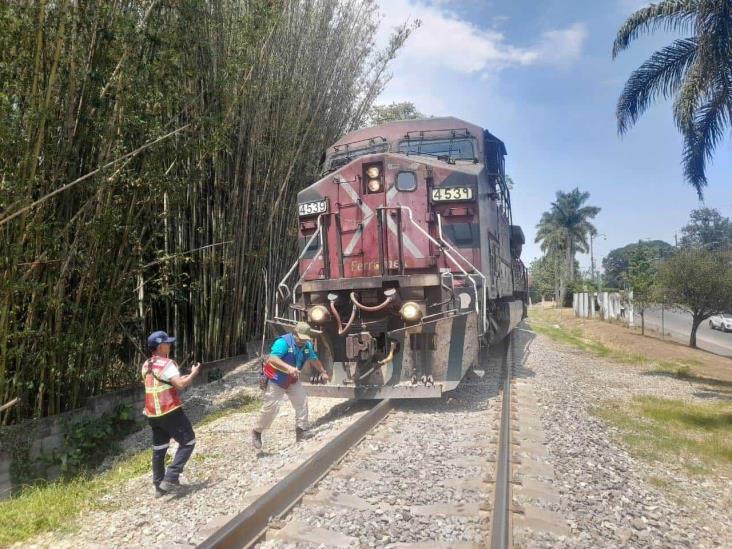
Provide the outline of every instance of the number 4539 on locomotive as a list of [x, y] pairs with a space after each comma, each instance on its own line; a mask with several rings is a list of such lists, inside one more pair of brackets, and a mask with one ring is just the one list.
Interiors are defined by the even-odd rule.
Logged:
[[433, 398], [455, 388], [469, 369], [478, 364], [480, 344], [491, 345], [506, 336], [525, 315], [528, 296], [526, 269], [520, 259], [524, 236], [520, 227], [512, 224], [511, 203], [504, 170], [505, 144], [488, 131], [453, 117], [393, 122], [347, 134], [326, 151], [322, 178], [298, 194], [299, 257], [277, 288], [275, 316], [267, 322], [281, 333], [298, 320], [307, 319], [318, 333], [317, 351], [333, 382], [319, 385], [315, 372], [304, 372], [310, 394], [357, 398]]

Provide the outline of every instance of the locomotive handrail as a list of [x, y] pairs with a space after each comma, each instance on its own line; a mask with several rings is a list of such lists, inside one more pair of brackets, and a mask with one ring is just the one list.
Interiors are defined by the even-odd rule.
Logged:
[[442, 244], [448, 247], [469, 266], [469, 267], [483, 278], [487, 278], [478, 269], [453, 246], [444, 239], [442, 231], [442, 216], [437, 212], [438, 230], [438, 235]]
[[[451, 247], [458, 256], [474, 271], [483, 279], [482, 289], [483, 327], [484, 334], [487, 330], [487, 306], [486, 295], [487, 277], [456, 249]], [[437, 212], [438, 230], [438, 234], [441, 242], [447, 246], [451, 245], [444, 240], [442, 229], [442, 216]]]
[[[471, 275], [455, 259], [445, 248], [455, 251], [453, 247], [447, 243], [444, 245], [437, 241], [414, 220], [413, 213], [410, 207], [401, 205], [397, 208], [405, 210], [408, 212], [410, 221], [426, 238], [440, 248], [447, 258], [451, 260], [464, 275], [469, 278], [474, 288], [476, 298], [478, 294], [477, 285]], [[478, 316], [481, 316], [476, 299], [475, 307], [475, 311]], [[484, 333], [485, 331], [485, 315], [482, 315], [483, 319]], [[486, 306], [485, 300], [483, 303], [484, 310]], [[484, 279], [485, 277], [482, 273], [478, 272]]]
[[[323, 244], [321, 219], [324, 214], [319, 214], [317, 218], [316, 230], [307, 242], [302, 251], [293, 265], [279, 283], [277, 287], [277, 291], [283, 299], [286, 299], [292, 295], [294, 303], [294, 291], [303, 278], [314, 261], [308, 266], [302, 276], [295, 285], [292, 292], [285, 282], [291, 275], [305, 255], [316, 236], [321, 235], [321, 241], [318, 251], [313, 258], [317, 258], [322, 252]], [[278, 300], [275, 298], [275, 316], [278, 316]], [[286, 296], [282, 291], [283, 287], [287, 292]]]
[[298, 280], [293, 286], [291, 295], [293, 304], [296, 302], [297, 290], [298, 286], [301, 286], [304, 280], [304, 278], [312, 266], [317, 260], [323, 256], [323, 252], [322, 235], [321, 236], [321, 244], [318, 250]]

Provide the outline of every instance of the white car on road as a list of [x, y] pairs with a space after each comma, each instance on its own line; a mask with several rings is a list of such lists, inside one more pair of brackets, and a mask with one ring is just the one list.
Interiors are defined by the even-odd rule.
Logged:
[[712, 329], [717, 329], [721, 330], [725, 332], [732, 331], [732, 313], [724, 313], [710, 317], [709, 322], [709, 327]]

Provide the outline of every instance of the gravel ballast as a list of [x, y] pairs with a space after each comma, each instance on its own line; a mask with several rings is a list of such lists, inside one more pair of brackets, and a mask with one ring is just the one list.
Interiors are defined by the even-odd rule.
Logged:
[[[725, 547], [732, 538], [730, 479], [689, 475], [682, 466], [650, 464], [632, 456], [620, 443], [617, 430], [591, 414], [593, 408], [606, 400], [631, 400], [637, 394], [699, 402], [715, 398], [712, 391], [683, 380], [647, 374], [642, 368], [612, 363], [552, 341], [541, 335], [532, 340], [522, 372], [537, 398], [538, 416], [547, 441], [547, 461], [554, 469], [554, 485], [560, 501], [550, 506], [570, 527], [570, 535], [560, 537], [538, 531], [523, 533], [517, 547]], [[395, 411], [341, 463], [340, 470], [320, 481], [312, 497], [325, 493], [345, 494], [353, 500], [347, 506], [319, 505], [314, 499], [299, 506], [286, 518], [353, 537], [353, 546], [382, 547], [414, 542], [484, 543], [487, 521], [474, 510], [486, 497], [485, 486], [460, 486], [460, 480], [478, 479], [492, 467], [485, 462], [495, 449], [489, 442], [497, 416], [497, 363], [486, 367], [484, 377], [471, 377], [459, 390], [441, 401], [410, 402]], [[252, 449], [249, 437], [257, 412], [234, 413], [197, 428], [197, 449], [183, 479], [195, 488], [185, 496], [153, 499], [149, 474], [126, 482], [102, 498], [107, 507], [88, 512], [78, 521], [79, 529], [71, 533], [48, 533], [22, 544], [59, 547], [189, 547], [201, 542], [214, 527], [245, 507], [253, 497], [312, 454], [325, 441], [366, 412], [368, 405], [329, 399], [310, 398], [310, 410], [316, 438], [304, 444], [294, 444], [294, 413], [285, 401], [271, 431], [266, 433], [264, 453]], [[216, 383], [191, 390], [186, 406], [197, 415], [215, 409], [217, 404], [244, 394], [257, 395], [259, 391], [245, 384], [246, 375], [235, 372]], [[463, 515], [424, 513], [424, 505], [464, 505]], [[148, 447], [148, 430], [128, 438], [124, 445], [130, 450]], [[650, 479], [663, 479], [672, 489], [657, 488]], [[292, 545], [272, 539], [266, 546]]]
[[[349, 453], [335, 473], [329, 475], [316, 486], [314, 498], [294, 508], [285, 520], [349, 536], [351, 540], [343, 545], [354, 547], [397, 547], [400, 543], [481, 544], [486, 537], [488, 525], [486, 507], [488, 485], [480, 482], [490, 467], [489, 457], [495, 453], [495, 444], [491, 442], [497, 417], [498, 361], [490, 361], [481, 377], [473, 374], [449, 397], [442, 400], [404, 401], [356, 448]], [[316, 542], [286, 540], [275, 538], [264, 542], [260, 547], [319, 547]], [[343, 503], [318, 504], [324, 494], [348, 495]]]
[[[717, 547], [730, 546], [732, 538], [732, 519], [730, 515], [731, 486], [729, 478], [689, 477], [681, 466], [671, 467], [660, 464], [650, 464], [633, 457], [617, 442], [618, 432], [591, 414], [591, 408], [609, 399], [630, 401], [634, 396], [653, 396], [694, 402], [709, 401], [709, 395], [696, 384], [664, 376], [649, 375], [643, 368], [612, 363], [555, 343], [540, 335], [532, 342], [526, 366], [535, 373], [535, 388], [540, 401], [542, 424], [546, 433], [560, 497], [560, 512], [568, 522], [573, 535], [560, 540], [539, 532], [526, 541], [526, 546], [547, 547]], [[665, 493], [648, 482], [651, 477], [665, 479], [673, 489], [673, 493]]]
[[[264, 433], [264, 449], [260, 453], [251, 446], [251, 434], [258, 412], [233, 413], [205, 425], [194, 426], [197, 441], [195, 451], [182, 476], [182, 482], [190, 485], [189, 492], [181, 496], [166, 496], [155, 500], [150, 473], [129, 481], [102, 497], [102, 508], [85, 513], [72, 533], [49, 532], [19, 545], [61, 548], [112, 547], [192, 547], [204, 540], [209, 528], [244, 508], [252, 493], [276, 482], [281, 477], [278, 471], [298, 465], [331, 434], [343, 429], [365, 412], [367, 406], [338, 399], [309, 398], [310, 421], [314, 438], [306, 444], [295, 444], [294, 413], [289, 401], [284, 401], [271, 429]], [[261, 392], [250, 384], [256, 379], [243, 367], [217, 382], [191, 389], [184, 397], [184, 405], [193, 419], [218, 408], [220, 404], [246, 395], [259, 396]], [[125, 440], [124, 447], [130, 452], [149, 448], [150, 436], [148, 427]], [[173, 453], [176, 445], [172, 442], [169, 454]], [[74, 527], [74, 517], [70, 517], [70, 526]]]

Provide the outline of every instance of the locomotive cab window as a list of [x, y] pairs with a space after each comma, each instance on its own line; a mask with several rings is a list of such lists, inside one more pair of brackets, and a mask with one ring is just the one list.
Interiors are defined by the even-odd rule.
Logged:
[[422, 155], [433, 156], [450, 162], [454, 162], [458, 160], [463, 160], [476, 161], [476, 156], [474, 139], [470, 138], [452, 138], [448, 139], [410, 139], [399, 142], [399, 152], [408, 155]]
[[416, 190], [417, 186], [417, 178], [415, 172], [398, 172], [396, 180], [396, 189], [399, 191], [408, 192]]
[[[320, 236], [317, 236], [307, 248], [307, 250], [301, 259], [313, 259], [317, 252], [320, 247]], [[303, 237], [298, 238], [298, 243], [299, 253], [303, 253], [308, 241], [312, 237], [312, 232], [311, 234]]]
[[449, 224], [443, 225], [443, 235], [458, 248], [474, 248], [478, 246], [478, 233], [476, 224], [472, 223], [453, 223]]

